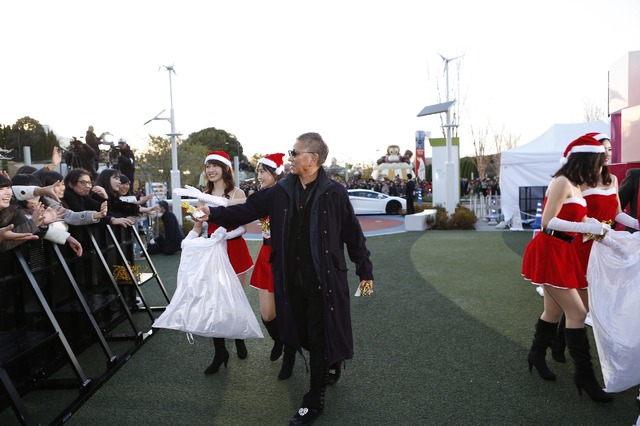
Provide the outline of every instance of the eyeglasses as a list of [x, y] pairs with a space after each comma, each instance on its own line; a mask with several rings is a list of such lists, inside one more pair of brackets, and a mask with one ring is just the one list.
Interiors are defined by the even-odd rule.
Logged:
[[92, 182], [90, 181], [86, 181], [81, 180], [77, 181], [77, 183], [83, 186], [91, 186]]
[[295, 149], [293, 150], [289, 150], [288, 152], [289, 156], [294, 157], [296, 157], [301, 154], [308, 153], [312, 154], [315, 152], [310, 152], [296, 151]]

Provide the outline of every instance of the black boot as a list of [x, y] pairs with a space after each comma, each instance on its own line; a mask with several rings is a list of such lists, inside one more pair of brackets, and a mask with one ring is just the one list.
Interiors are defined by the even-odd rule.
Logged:
[[566, 319], [564, 315], [563, 315], [557, 329], [551, 345], [551, 352], [552, 358], [556, 361], [560, 363], [566, 363], [565, 350], [566, 345], [565, 340], [564, 331], [566, 327]]
[[214, 357], [212, 362], [204, 371], [205, 374], [213, 374], [217, 373], [221, 365], [224, 363], [226, 369], [229, 357], [229, 353], [226, 348], [224, 338], [213, 338], [215, 352], [214, 353]]
[[326, 385], [331, 386], [335, 384], [339, 381], [341, 375], [341, 371], [343, 366], [343, 364], [339, 361], [328, 367], [327, 371], [325, 378]]
[[[314, 355], [310, 353], [310, 390], [304, 395], [302, 404], [295, 415], [290, 421], [290, 426], [294, 426], [309, 425], [313, 424], [322, 413], [324, 406], [324, 402], [326, 387], [325, 380], [326, 366], [323, 355], [319, 354]], [[287, 346], [285, 346], [285, 357], [286, 351]]]
[[235, 339], [235, 343], [237, 351], [237, 355], [239, 359], [246, 359], [248, 355], [248, 353], [244, 340], [240, 339]]
[[279, 339], [278, 327], [277, 324], [276, 319], [269, 321], [265, 321], [263, 318], [262, 321], [270, 336], [274, 341], [272, 349], [271, 348], [270, 359], [272, 361], [276, 361], [281, 357], [283, 350], [283, 343]]
[[557, 323], [550, 323], [543, 320], [539, 319], [536, 326], [533, 343], [527, 358], [530, 372], [532, 371], [532, 367], [535, 366], [541, 378], [548, 380], [555, 380], [556, 376], [548, 367], [546, 363], [546, 350], [549, 347], [557, 329]]
[[591, 360], [590, 347], [586, 328], [582, 328], [576, 329], [565, 328], [565, 334], [566, 342], [571, 356], [574, 360], [575, 368], [574, 382], [581, 396], [583, 388], [593, 401], [600, 402], [613, 402], [613, 397], [602, 390], [596, 379]]
[[278, 380], [285, 380], [291, 377], [293, 369], [295, 363], [296, 351], [294, 347], [288, 345], [284, 345], [284, 353], [282, 365], [280, 372], [278, 374]]

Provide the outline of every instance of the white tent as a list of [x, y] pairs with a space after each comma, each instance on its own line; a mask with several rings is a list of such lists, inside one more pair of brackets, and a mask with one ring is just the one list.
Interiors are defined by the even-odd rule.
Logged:
[[527, 144], [502, 152], [501, 157], [500, 179], [501, 201], [502, 213], [506, 221], [510, 220], [519, 204], [519, 187], [547, 186], [552, 176], [560, 167], [560, 160], [567, 145], [578, 137], [590, 132], [598, 132], [610, 135], [610, 124], [603, 121], [592, 121], [594, 122], [567, 124], [556, 124], [550, 127], [546, 132]]

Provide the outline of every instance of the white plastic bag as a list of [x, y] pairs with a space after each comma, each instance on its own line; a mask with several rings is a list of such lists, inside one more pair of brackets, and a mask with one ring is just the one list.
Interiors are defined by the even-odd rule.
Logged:
[[640, 384], [640, 289], [640, 233], [617, 232], [609, 231], [602, 242], [594, 242], [590, 255], [587, 273], [590, 310], [593, 323], [593, 329], [603, 376], [607, 392], [620, 392]]
[[209, 238], [196, 238], [183, 240], [181, 258], [177, 278], [177, 288], [170, 303], [160, 317], [154, 322], [153, 327], [172, 329], [207, 337], [217, 337], [237, 339], [262, 338], [263, 334], [243, 289], [229, 261], [226, 249], [226, 230], [221, 227]]

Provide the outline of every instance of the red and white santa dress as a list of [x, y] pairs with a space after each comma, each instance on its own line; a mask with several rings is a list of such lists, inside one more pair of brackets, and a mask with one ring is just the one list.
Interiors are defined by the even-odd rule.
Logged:
[[[242, 235], [237, 236], [237, 237], [227, 240], [227, 251], [230, 262], [234, 270], [238, 275], [249, 271], [253, 265], [253, 261], [246, 242]], [[210, 237], [220, 226], [209, 221], [207, 232]], [[226, 231], [231, 232], [237, 228], [230, 228]], [[237, 187], [235, 190], [239, 190]]]
[[[602, 222], [605, 221], [614, 221], [617, 215], [618, 203], [617, 189], [613, 186], [607, 189], [601, 188], [589, 188], [583, 191], [582, 194], [587, 204], [587, 216]], [[589, 258], [592, 246], [594, 242], [592, 239], [584, 241], [584, 238], [575, 238], [574, 243], [584, 274], [586, 275]]]
[[257, 289], [267, 290], [272, 294], [274, 291], [274, 285], [271, 266], [269, 261], [272, 250], [271, 244], [270, 221], [268, 216], [260, 219], [263, 240], [263, 244], [260, 249], [250, 281], [250, 286]]
[[[585, 275], [579, 260], [575, 245], [556, 235], [550, 235], [540, 231], [529, 243], [525, 250], [522, 266], [522, 276], [533, 284], [538, 285], [548, 285], [561, 288], [587, 288]], [[565, 200], [560, 211], [557, 216], [560, 219], [573, 222], [581, 222], [587, 211], [586, 201], [580, 197], [570, 197]], [[582, 234], [567, 232], [561, 235], [565, 237], [582, 238]], [[546, 205], [547, 199], [546, 196], [543, 205], [543, 212]]]

